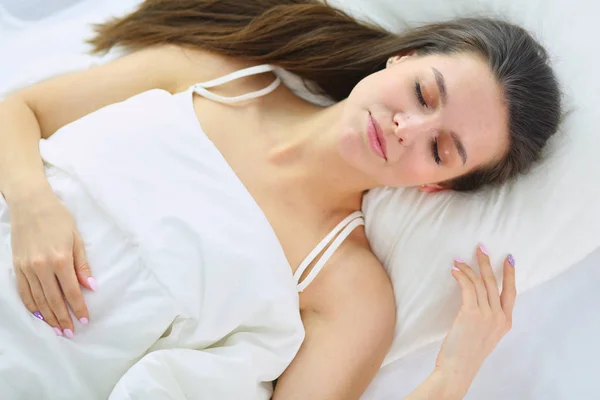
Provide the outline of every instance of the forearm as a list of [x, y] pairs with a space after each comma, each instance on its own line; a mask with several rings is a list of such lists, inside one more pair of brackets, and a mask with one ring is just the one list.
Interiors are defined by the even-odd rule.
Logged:
[[9, 203], [25, 196], [30, 196], [31, 193], [49, 189], [49, 185], [45, 175], [39, 149], [39, 142], [41, 137], [40, 126], [34, 113], [25, 102], [13, 97], [0, 102], [0, 191]]
[[462, 400], [466, 393], [469, 385], [464, 384], [460, 384], [452, 380], [449, 376], [438, 371], [431, 374], [422, 384], [403, 400]]

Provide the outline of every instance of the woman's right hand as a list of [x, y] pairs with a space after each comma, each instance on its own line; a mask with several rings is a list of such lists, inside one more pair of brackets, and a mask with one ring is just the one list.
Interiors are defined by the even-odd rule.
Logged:
[[96, 283], [91, 274], [83, 243], [73, 218], [67, 209], [51, 190], [42, 190], [36, 193], [30, 193], [26, 196], [8, 201], [10, 217], [13, 261], [20, 296], [26, 307], [30, 312], [53, 327], [57, 335], [72, 338], [74, 333], [74, 326], [68, 306], [81, 324], [88, 324], [89, 314], [81, 292], [80, 284], [93, 292], [96, 288]]

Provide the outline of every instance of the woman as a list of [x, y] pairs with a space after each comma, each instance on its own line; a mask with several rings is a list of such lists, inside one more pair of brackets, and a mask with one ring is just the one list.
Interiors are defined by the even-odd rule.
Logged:
[[[271, 393], [269, 382], [278, 378], [274, 399], [358, 399], [377, 371], [392, 340], [395, 313], [392, 287], [381, 265], [369, 249], [359, 212], [363, 192], [378, 186], [419, 186], [421, 191], [472, 190], [488, 184], [499, 184], [529, 168], [559, 124], [560, 94], [545, 52], [523, 29], [498, 21], [474, 18], [435, 24], [397, 35], [359, 23], [341, 12], [312, 0], [202, 1], [147, 0], [134, 13], [101, 25], [92, 41], [97, 53], [121, 45], [131, 53], [108, 64], [46, 81], [15, 93], [1, 104], [0, 190], [6, 198], [5, 235], [11, 237], [13, 276], [2, 290], [3, 350], [9, 359], [0, 369], [13, 394], [41, 397], [78, 397], [175, 396], [176, 391], [191, 398], [267, 398]], [[513, 257], [505, 258], [503, 291], [499, 292], [483, 245], [476, 250], [481, 276], [457, 259], [451, 272], [463, 291], [463, 306], [442, 347], [432, 375], [407, 398], [462, 398], [485, 358], [509, 329], [515, 296]], [[327, 108], [302, 101], [276, 79], [271, 66], [281, 67], [310, 81], [337, 103]], [[20, 297], [37, 320], [11, 304]], [[54, 363], [59, 364], [49, 380], [40, 378]], [[33, 362], [19, 369], [18, 357]], [[79, 322], [74, 325], [66, 304]]]

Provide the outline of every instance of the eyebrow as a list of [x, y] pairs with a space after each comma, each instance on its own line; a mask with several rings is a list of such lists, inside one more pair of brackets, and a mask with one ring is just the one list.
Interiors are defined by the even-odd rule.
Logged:
[[465, 149], [462, 143], [458, 137], [453, 131], [451, 134], [452, 139], [454, 143], [463, 162], [463, 165], [465, 165], [467, 160], [467, 154]]
[[435, 76], [435, 78], [440, 94], [441, 100], [443, 105], [446, 105], [447, 101], [447, 92], [445, 82], [445, 80], [442, 74], [436, 68], [432, 67], [433, 72]]

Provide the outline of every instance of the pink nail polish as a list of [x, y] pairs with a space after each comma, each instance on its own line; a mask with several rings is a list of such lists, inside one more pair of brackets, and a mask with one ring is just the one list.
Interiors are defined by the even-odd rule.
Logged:
[[69, 329], [65, 329], [64, 331], [64, 335], [68, 338], [71, 339], [75, 336], [74, 335], [73, 331]]
[[479, 247], [482, 252], [486, 255], [488, 255], [488, 253], [486, 247], [482, 244], [480, 244]]
[[460, 258], [456, 258], [455, 261], [459, 263], [465, 263], [464, 260], [463, 260]]
[[452, 269], [456, 271], [460, 271], [460, 269], [454, 266], [453, 267]]
[[89, 277], [87, 281], [90, 287], [94, 292], [97, 291], [97, 284], [96, 280], [92, 277]]
[[90, 322], [89, 321], [87, 318], [83, 317], [80, 320], [79, 318], [80, 323], [84, 325], [86, 325]]
[[63, 336], [63, 332], [58, 328], [54, 328], [54, 330], [57, 336]]

